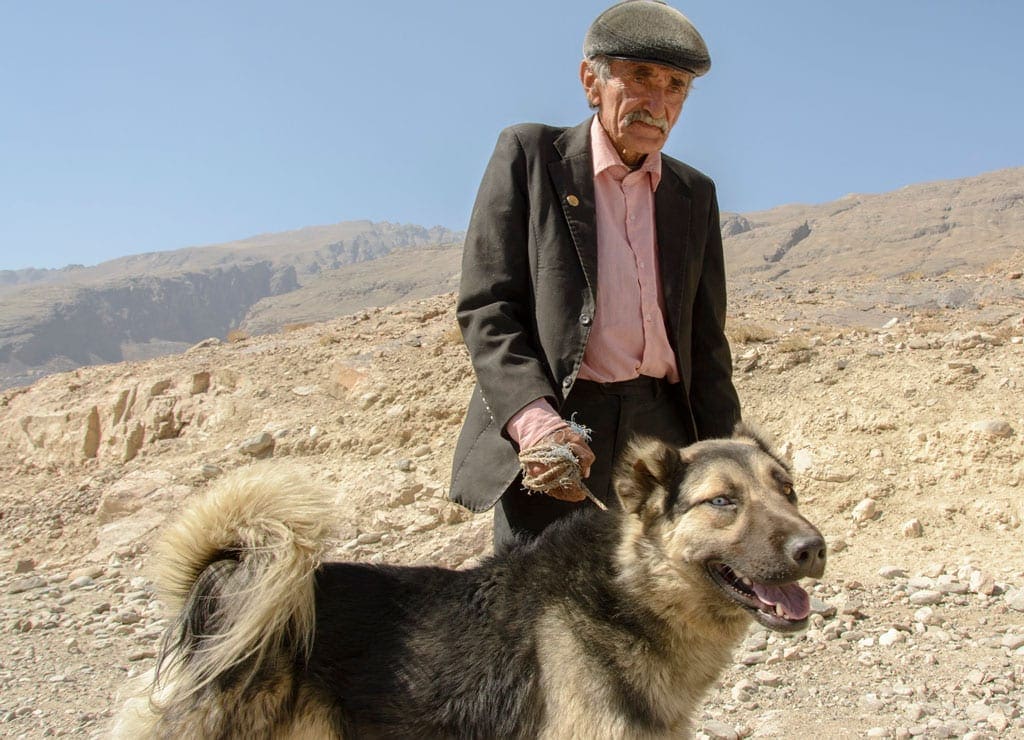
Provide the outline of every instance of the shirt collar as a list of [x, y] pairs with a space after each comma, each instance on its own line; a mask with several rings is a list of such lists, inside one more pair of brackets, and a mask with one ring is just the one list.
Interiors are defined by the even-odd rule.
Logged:
[[[596, 114], [592, 120], [590, 132], [591, 136], [591, 146], [595, 178], [607, 171], [616, 181], [621, 181], [631, 170], [622, 160], [600, 122]], [[648, 173], [652, 192], [656, 190], [661, 178], [662, 163], [661, 152], [646, 156], [638, 171]]]

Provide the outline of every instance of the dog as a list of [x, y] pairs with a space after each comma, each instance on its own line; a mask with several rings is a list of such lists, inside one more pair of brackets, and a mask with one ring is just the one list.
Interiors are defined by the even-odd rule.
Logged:
[[594, 506], [549, 527], [539, 536], [464, 570], [325, 562], [333, 495], [267, 463], [226, 476], [173, 523], [156, 552], [159, 586], [177, 614], [162, 643], [148, 696], [129, 704], [118, 720], [115, 736], [170, 738], [656, 738], [686, 736], [702, 697], [726, 667], [752, 620], [783, 633], [804, 628], [810, 600], [796, 580], [823, 576], [827, 547], [821, 533], [800, 514], [787, 464], [755, 433], [741, 425], [731, 439], [703, 441], [682, 449], [651, 440], [635, 440], [618, 464], [615, 481], [621, 508], [600, 511]]

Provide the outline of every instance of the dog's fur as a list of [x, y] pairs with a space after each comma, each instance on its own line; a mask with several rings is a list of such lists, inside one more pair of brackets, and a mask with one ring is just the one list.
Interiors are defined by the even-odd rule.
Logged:
[[[162, 645], [150, 696], [126, 707], [116, 728], [122, 737], [201, 738], [658, 738], [684, 735], [701, 697], [729, 663], [731, 651], [754, 618], [775, 629], [799, 629], [806, 621], [806, 595], [792, 583], [800, 577], [822, 575], [825, 540], [797, 511], [787, 466], [755, 435], [742, 428], [732, 440], [705, 441], [681, 450], [648, 440], [635, 442], [621, 463], [616, 479], [622, 510], [591, 510], [550, 526], [539, 538], [465, 570], [322, 562], [333, 496], [266, 464], [226, 477], [173, 524], [157, 554], [159, 583], [178, 614]], [[781, 617], [746, 584], [789, 606]]]

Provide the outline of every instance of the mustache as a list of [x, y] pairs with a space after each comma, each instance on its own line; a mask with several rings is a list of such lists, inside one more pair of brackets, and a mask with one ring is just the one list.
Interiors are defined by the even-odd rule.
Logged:
[[667, 118], [655, 118], [649, 111], [643, 110], [639, 110], [628, 113], [623, 119], [623, 125], [627, 126], [635, 122], [641, 122], [659, 128], [663, 133], [667, 135], [669, 128]]

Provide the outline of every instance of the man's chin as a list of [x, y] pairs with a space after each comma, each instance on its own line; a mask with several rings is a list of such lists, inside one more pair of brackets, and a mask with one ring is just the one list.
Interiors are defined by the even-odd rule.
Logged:
[[664, 136], [650, 139], [646, 138], [632, 138], [626, 145], [626, 152], [635, 156], [631, 158], [641, 158], [649, 154], [660, 152], [666, 140]]

